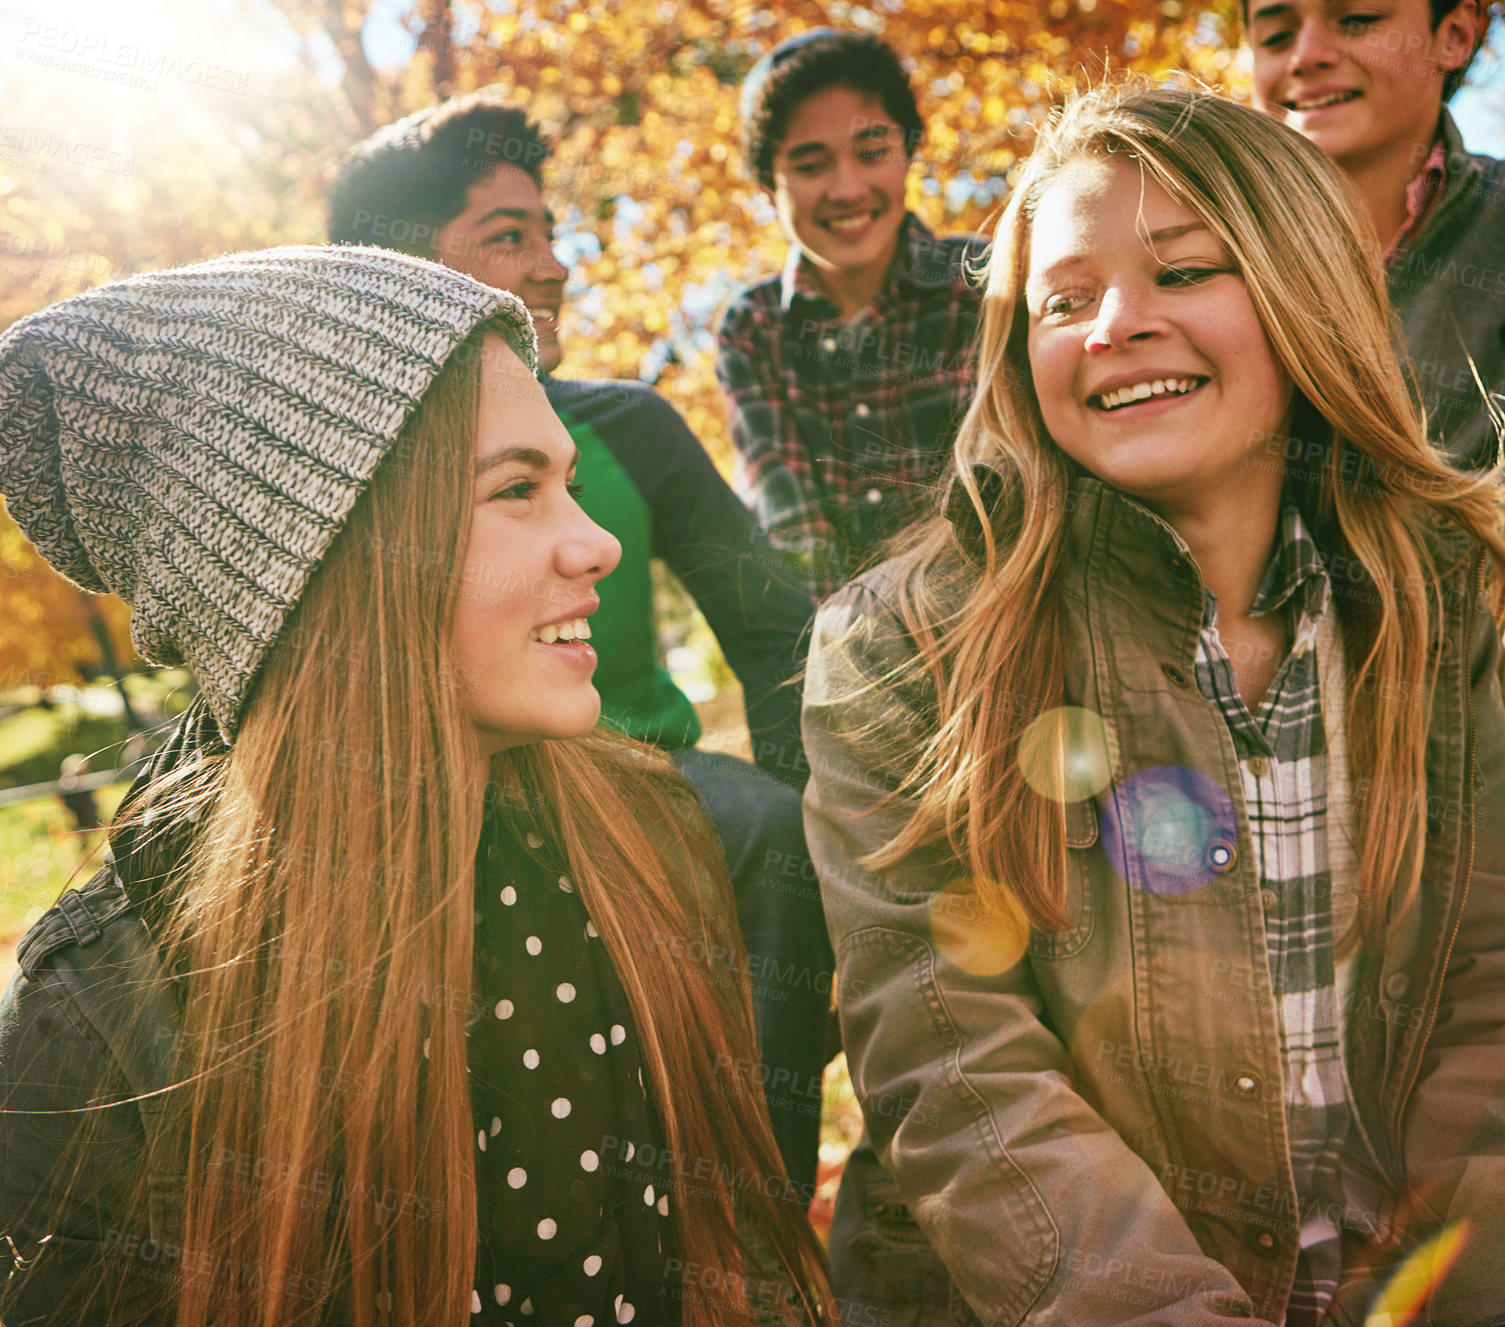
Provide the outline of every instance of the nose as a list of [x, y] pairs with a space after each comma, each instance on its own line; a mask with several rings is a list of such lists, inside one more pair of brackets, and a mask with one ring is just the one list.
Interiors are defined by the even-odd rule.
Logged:
[[1090, 353], [1099, 353], [1112, 349], [1122, 349], [1131, 342], [1155, 335], [1155, 318], [1144, 295], [1120, 285], [1113, 285], [1104, 291], [1099, 301], [1097, 314], [1088, 327], [1084, 348]]
[[843, 202], [859, 201], [865, 198], [869, 192], [868, 185], [856, 157], [850, 152], [837, 152], [826, 193], [831, 200]]
[[608, 575], [616, 568], [621, 556], [620, 542], [577, 507], [569, 529], [555, 547], [556, 568], [561, 577], [568, 580], [584, 580], [590, 585]]
[[1307, 17], [1300, 21], [1291, 48], [1288, 67], [1292, 74], [1303, 74], [1331, 67], [1337, 60], [1337, 49], [1333, 36], [1325, 22], [1315, 17]]
[[523, 261], [527, 269], [527, 275], [533, 282], [541, 284], [550, 284], [563, 282], [568, 277], [568, 269], [560, 260], [550, 244], [545, 242], [526, 251]]

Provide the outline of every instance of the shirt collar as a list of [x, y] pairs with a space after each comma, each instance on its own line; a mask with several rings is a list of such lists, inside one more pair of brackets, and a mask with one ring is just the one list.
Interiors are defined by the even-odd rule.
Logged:
[[1384, 262], [1387, 267], [1392, 264], [1420, 230], [1437, 198], [1441, 195], [1446, 179], [1448, 158], [1447, 145], [1440, 131], [1420, 169], [1408, 182], [1405, 194], [1406, 220], [1390, 242], [1384, 254]]
[[1300, 594], [1300, 606], [1303, 616], [1319, 617], [1325, 611], [1330, 593], [1330, 581], [1317, 546], [1307, 530], [1299, 510], [1294, 503], [1288, 502], [1282, 506], [1275, 550], [1249, 610], [1250, 617], [1276, 611]]
[[[922, 289], [939, 289], [949, 287], [956, 280], [947, 247], [913, 212], [907, 212], [901, 227], [896, 260], [885, 282], [884, 291], [899, 283]], [[788, 313], [796, 299], [824, 303], [830, 310], [829, 317], [835, 317], [838, 311], [834, 302], [815, 283], [812, 265], [808, 263], [798, 245], [791, 245], [781, 275], [781, 308]]]

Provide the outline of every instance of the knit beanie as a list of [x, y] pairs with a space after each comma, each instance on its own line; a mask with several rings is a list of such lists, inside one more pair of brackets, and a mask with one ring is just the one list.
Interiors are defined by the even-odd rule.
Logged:
[[484, 322], [536, 371], [531, 320], [518, 299], [437, 264], [378, 248], [297, 246], [238, 254], [105, 285], [27, 316], [0, 336], [0, 494], [22, 530], [54, 569], [85, 590], [116, 593], [133, 607], [132, 638], [143, 659], [191, 668], [225, 738], [230, 741], [257, 669], [387, 450], [454, 349]]

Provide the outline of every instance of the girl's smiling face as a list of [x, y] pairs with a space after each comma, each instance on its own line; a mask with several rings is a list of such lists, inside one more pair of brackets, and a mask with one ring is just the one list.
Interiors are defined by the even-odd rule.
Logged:
[[577, 455], [570, 436], [546, 400], [541, 386], [499, 337], [485, 340], [473, 472], [473, 511], [453, 629], [455, 660], [484, 752], [489, 753], [535, 740], [575, 736], [591, 730], [599, 718], [600, 698], [591, 682], [597, 655], [588, 640], [587, 618], [599, 604], [593, 586], [616, 566], [621, 551], [617, 540], [587, 517], [577, 503], [573, 477]]
[[1133, 162], [1085, 157], [1068, 165], [1041, 196], [1032, 222], [1026, 286], [1029, 365], [1045, 429], [1064, 452], [1102, 480], [1166, 514], [1203, 508], [1221, 498], [1280, 497], [1285, 437], [1293, 384], [1272, 349], [1237, 266], [1218, 238]]

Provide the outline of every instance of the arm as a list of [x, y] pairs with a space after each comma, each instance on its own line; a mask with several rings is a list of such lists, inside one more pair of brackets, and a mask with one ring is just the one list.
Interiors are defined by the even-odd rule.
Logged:
[[[814, 606], [807, 589], [784, 556], [773, 549], [747, 509], [737, 499], [679, 413], [657, 393], [644, 390], [620, 458], [651, 507], [655, 556], [661, 557], [685, 585], [706, 618], [728, 662], [742, 684], [755, 762], [773, 777], [803, 787], [806, 769], [800, 732], [800, 675], [803, 669], [805, 637]], [[617, 428], [602, 432], [614, 440]]]
[[808, 463], [796, 467], [790, 460], [806, 454], [785, 399], [785, 390], [772, 373], [773, 346], [765, 345], [753, 313], [739, 302], [729, 308], [717, 336], [717, 376], [727, 400], [731, 436], [742, 466], [738, 488], [775, 548], [795, 558], [803, 571], [822, 564], [831, 551], [825, 546], [831, 534], [820, 508], [819, 494]]
[[928, 848], [880, 874], [859, 867], [856, 860], [891, 838], [912, 813], [912, 802], [891, 797], [930, 725], [932, 710], [923, 686], [887, 681], [912, 652], [897, 623], [862, 581], [824, 605], [817, 616], [806, 686], [805, 735], [812, 771], [806, 798], [807, 831], [837, 955], [842, 1024], [849, 1065], [874, 1146], [923, 1231], [976, 1313], [990, 1327], [1027, 1322], [1033, 1327], [1189, 1327], [1252, 1317], [1251, 1302], [1228, 1270], [1206, 1256], [1150, 1170], [1071, 1086], [1065, 1049], [1051, 1029], [1026, 956], [1002, 973], [973, 975], [950, 963], [936, 947], [930, 909], [941, 887], [965, 872], [943, 848]]
[[176, 1248], [151, 1242], [149, 1222], [137, 1197], [146, 1169], [146, 1147], [140, 1112], [128, 1100], [132, 1093], [104, 1042], [89, 1024], [56, 974], [43, 966], [33, 977], [18, 974], [0, 1003], [0, 1205], [0, 1276], [9, 1273], [0, 1289], [0, 1313], [7, 1327], [76, 1327], [80, 1324], [138, 1324], [162, 1327], [171, 1322], [171, 1291], [182, 1271]]
[[1429, 1303], [1426, 1321], [1441, 1327], [1468, 1327], [1505, 1321], [1505, 714], [1498, 675], [1500, 636], [1486, 604], [1479, 605], [1468, 678], [1475, 721], [1476, 801], [1472, 826], [1465, 825], [1464, 855], [1473, 847], [1472, 878], [1443, 982], [1439, 1009], [1405, 1120], [1405, 1160], [1409, 1185], [1422, 1196], [1423, 1211], [1444, 1224], [1467, 1219], [1473, 1229], [1456, 1266]]

